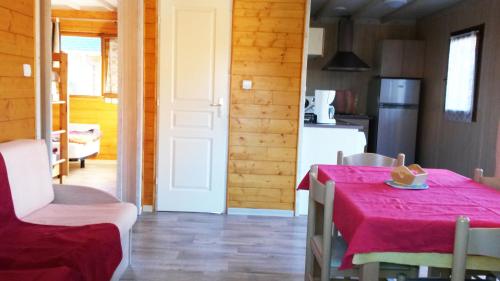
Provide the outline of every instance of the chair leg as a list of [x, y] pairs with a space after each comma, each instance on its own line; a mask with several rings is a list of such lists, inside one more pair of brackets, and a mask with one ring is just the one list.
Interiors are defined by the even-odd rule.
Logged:
[[321, 281], [330, 281], [330, 278], [328, 270], [325, 270], [325, 268], [322, 268], [321, 273]]
[[451, 281], [461, 281], [465, 279], [466, 267], [466, 263], [468, 242], [469, 226], [470, 220], [466, 217], [459, 217], [457, 221], [455, 229], [455, 237], [453, 257], [452, 266], [452, 272]]
[[312, 251], [311, 239], [314, 235], [316, 226], [316, 205], [314, 200], [312, 196], [312, 192], [310, 191], [309, 195], [308, 216], [307, 225], [306, 248], [306, 256], [305, 273], [305, 277], [304, 275], [306, 281], [313, 277], [314, 259], [314, 255]]
[[366, 264], [362, 264], [360, 267], [360, 281], [378, 281], [379, 279], [379, 263], [368, 263]]

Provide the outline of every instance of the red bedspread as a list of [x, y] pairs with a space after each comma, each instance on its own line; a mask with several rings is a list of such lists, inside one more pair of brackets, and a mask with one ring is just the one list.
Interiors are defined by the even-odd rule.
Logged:
[[[334, 223], [349, 245], [343, 261], [342, 268], [348, 268], [352, 266], [352, 258], [354, 254], [374, 252], [410, 252], [414, 253], [423, 252], [452, 253], [454, 238], [454, 227], [457, 216], [465, 215], [471, 218], [471, 227], [500, 227], [500, 191], [477, 183], [467, 178], [447, 170], [431, 169], [425, 169], [430, 174], [427, 182], [431, 188], [424, 190], [402, 190], [391, 188], [383, 182], [390, 178], [391, 168], [323, 165], [318, 167], [318, 180], [323, 183], [329, 180], [335, 180]], [[307, 175], [300, 185], [299, 189], [308, 189], [309, 179]]]
[[22, 222], [15, 215], [5, 163], [3, 158], [0, 154], [0, 281], [28, 281], [32, 280], [43, 281], [66, 281], [71, 280], [80, 281], [109, 281], [122, 258], [119, 229], [113, 224], [100, 224], [77, 227], [39, 225]]

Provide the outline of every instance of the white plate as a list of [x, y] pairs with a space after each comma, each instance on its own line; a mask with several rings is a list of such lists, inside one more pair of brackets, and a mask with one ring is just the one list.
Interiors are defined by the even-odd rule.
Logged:
[[399, 184], [395, 182], [392, 180], [386, 180], [385, 183], [390, 186], [394, 188], [400, 189], [411, 190], [424, 190], [429, 188], [428, 184], [425, 183], [421, 185], [405, 185]]

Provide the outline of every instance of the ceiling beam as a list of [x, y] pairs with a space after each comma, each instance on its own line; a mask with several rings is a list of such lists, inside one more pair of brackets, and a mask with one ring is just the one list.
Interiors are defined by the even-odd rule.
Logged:
[[385, 0], [370, 0], [368, 1], [356, 11], [354, 12], [352, 17], [355, 19], [359, 19], [360, 18], [368, 11], [375, 6], [383, 2]]
[[418, 1], [414, 0], [407, 0], [406, 4], [405, 4], [398, 8], [386, 14], [381, 17], [381, 23], [386, 23], [392, 21], [390, 20], [394, 20], [394, 16], [401, 11], [402, 11], [416, 5]]
[[104, 8], [110, 11], [114, 11], [116, 10], [116, 6], [112, 3], [114, 2], [110, 0], [97, 0]]
[[313, 20], [317, 20], [322, 16], [326, 9], [332, 5], [335, 0], [325, 0], [321, 6], [316, 11], [312, 17]]
[[92, 20], [113, 21], [117, 21], [117, 11], [110, 12], [106, 11], [88, 11], [78, 10], [80, 11], [72, 10], [64, 10], [52, 9], [52, 17], [63, 19], [81, 19]]

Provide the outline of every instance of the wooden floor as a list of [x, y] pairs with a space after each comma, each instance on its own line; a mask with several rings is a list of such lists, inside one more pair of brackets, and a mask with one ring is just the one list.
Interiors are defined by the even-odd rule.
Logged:
[[133, 239], [133, 263], [121, 280], [202, 281], [208, 280], [233, 281], [268, 281], [303, 280], [306, 232], [306, 217], [287, 218], [269, 217], [234, 216], [201, 214], [171, 213], [143, 214], [135, 225]]

